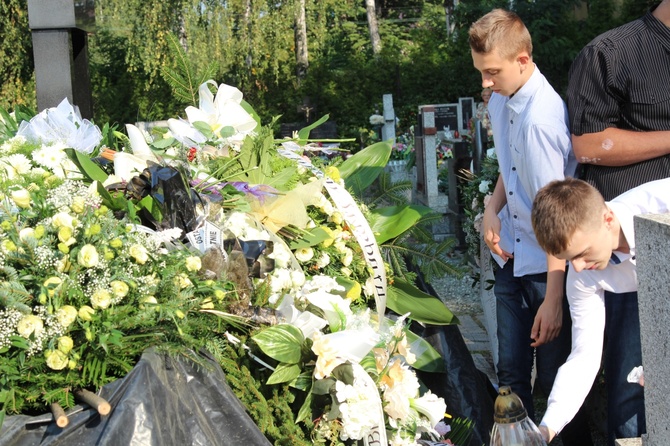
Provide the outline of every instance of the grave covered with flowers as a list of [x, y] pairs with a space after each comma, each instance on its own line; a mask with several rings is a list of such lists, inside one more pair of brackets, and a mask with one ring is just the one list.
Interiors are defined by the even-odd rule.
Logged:
[[417, 248], [422, 223], [436, 217], [428, 207], [405, 204], [386, 206], [365, 203], [364, 194], [388, 162], [392, 147], [379, 142], [350, 157], [327, 162], [311, 155], [310, 131], [324, 118], [291, 138], [276, 140], [270, 125], [263, 125], [237, 88], [208, 81], [198, 88], [200, 102], [149, 135], [131, 124], [122, 129], [83, 120], [68, 102], [36, 114], [18, 106], [11, 114], [3, 111], [0, 126], [0, 399], [0, 421], [15, 415], [62, 414], [91, 401], [80, 398], [83, 391], [95, 392], [127, 376], [147, 351], [206, 367], [211, 357], [259, 431], [270, 441], [280, 444], [412, 444], [449, 438], [449, 427], [467, 427], [467, 420], [448, 420], [444, 399], [422, 386], [415, 371], [439, 372], [444, 365], [434, 347], [410, 330], [411, 322], [443, 326], [457, 321], [440, 300], [418, 289], [406, 261], [408, 254], [428, 277], [454, 268], [447, 260], [449, 243]]

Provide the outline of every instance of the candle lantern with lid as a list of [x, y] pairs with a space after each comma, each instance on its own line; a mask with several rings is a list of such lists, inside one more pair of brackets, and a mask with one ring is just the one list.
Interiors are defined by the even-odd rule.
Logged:
[[547, 446], [538, 428], [528, 416], [520, 398], [516, 394], [512, 392], [510, 386], [503, 386], [499, 388], [499, 393], [494, 405], [494, 419], [495, 423], [491, 435], [490, 446]]

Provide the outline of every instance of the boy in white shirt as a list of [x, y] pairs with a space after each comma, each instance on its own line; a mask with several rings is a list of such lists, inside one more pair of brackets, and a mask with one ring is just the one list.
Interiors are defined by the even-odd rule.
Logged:
[[[605, 291], [620, 293], [637, 291], [633, 217], [637, 214], [670, 212], [670, 178], [646, 183], [623, 194], [606, 203], [601, 194], [586, 182], [572, 178], [550, 182], [538, 192], [534, 200], [531, 219], [538, 242], [546, 252], [570, 262], [566, 286], [572, 321], [572, 351], [566, 362], [559, 370], [549, 398], [547, 410], [540, 424], [540, 428], [546, 441], [550, 441], [575, 415], [587, 396], [599, 370], [606, 317]], [[643, 387], [619, 379], [614, 386], [639, 386], [639, 398], [643, 398]], [[630, 340], [630, 348], [640, 352], [640, 336]], [[621, 365], [627, 368], [610, 374], [618, 377], [625, 376], [632, 369], [627, 365]], [[631, 414], [644, 427], [644, 412]], [[631, 314], [631, 323], [639, 324], [638, 314]], [[605, 351], [605, 355], [617, 353]]]

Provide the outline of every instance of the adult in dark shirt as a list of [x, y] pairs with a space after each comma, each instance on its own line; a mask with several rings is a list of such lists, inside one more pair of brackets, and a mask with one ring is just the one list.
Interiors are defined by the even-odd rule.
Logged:
[[[570, 70], [567, 100], [574, 153], [582, 166], [581, 177], [596, 187], [608, 201], [632, 188], [649, 181], [670, 177], [670, 35], [670, 0], [664, 0], [643, 17], [600, 35], [586, 46], [576, 58]], [[605, 292], [607, 342], [604, 367], [608, 401], [608, 445], [614, 445], [614, 439], [638, 437], [646, 431], [643, 388], [626, 382], [627, 375], [634, 367], [642, 365], [637, 293], [614, 294]]]
[[670, 0], [665, 0], [643, 17], [600, 35], [581, 50], [570, 70], [567, 98], [574, 153], [582, 166], [583, 178], [593, 184], [608, 201], [634, 187], [646, 182], [670, 176], [670, 69]]

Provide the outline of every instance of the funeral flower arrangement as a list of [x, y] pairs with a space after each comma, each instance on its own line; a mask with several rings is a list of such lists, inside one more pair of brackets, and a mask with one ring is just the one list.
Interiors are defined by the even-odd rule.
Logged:
[[479, 259], [480, 245], [483, 214], [493, 192], [499, 175], [498, 164], [494, 149], [489, 149], [486, 157], [482, 160], [480, 172], [476, 174], [468, 170], [462, 170], [458, 175], [464, 180], [462, 188], [463, 202], [466, 204], [464, 210], [466, 217], [463, 227], [466, 235], [466, 242], [468, 246], [468, 251], [471, 257], [475, 259]]
[[[407, 231], [432, 213], [428, 209], [412, 205], [369, 208], [355, 198], [367, 189], [392, 153], [388, 144], [378, 143], [333, 166], [309, 155], [309, 131], [323, 119], [288, 140], [275, 141], [270, 126], [264, 126], [236, 88], [210, 81], [199, 86], [199, 107], [188, 106], [185, 118], [168, 120], [169, 127], [149, 135], [128, 124], [126, 136], [106, 126], [103, 131], [81, 118], [67, 102], [34, 116], [20, 108], [12, 115], [2, 112], [0, 158], [0, 333], [0, 415], [43, 411], [50, 402], [72, 408], [74, 388], [96, 389], [126, 374], [148, 346], [158, 346], [165, 353], [186, 355], [198, 362], [198, 349], [209, 349], [225, 370], [232, 387], [267, 438], [299, 444], [345, 444], [375, 438], [385, 444], [415, 444], [420, 438], [443, 439], [445, 400], [429, 392], [422, 392], [414, 370], [439, 371], [441, 360], [429, 344], [408, 329], [410, 319], [440, 325], [456, 321], [439, 300], [416, 289], [398, 256], [382, 246], [390, 241], [398, 244]], [[110, 133], [122, 144], [111, 147]]]

